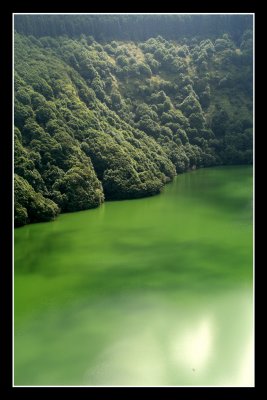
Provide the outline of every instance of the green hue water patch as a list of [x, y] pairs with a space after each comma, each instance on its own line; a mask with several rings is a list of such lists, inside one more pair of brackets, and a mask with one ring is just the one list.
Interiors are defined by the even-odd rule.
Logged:
[[104, 385], [155, 386], [159, 385], [182, 386], [248, 386], [253, 385], [253, 274], [252, 251], [252, 168], [247, 166], [202, 169], [178, 176], [157, 196], [136, 200], [108, 202], [97, 209], [61, 215], [55, 222], [29, 225], [15, 230], [15, 273], [14, 278], [15, 300], [15, 362], [14, 375], [15, 385]]

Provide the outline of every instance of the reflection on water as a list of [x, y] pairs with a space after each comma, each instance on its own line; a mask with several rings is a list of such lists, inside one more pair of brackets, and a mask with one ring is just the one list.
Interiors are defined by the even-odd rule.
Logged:
[[[135, 313], [123, 322], [128, 326], [123, 329], [123, 335], [118, 337], [101, 352], [95, 361], [87, 370], [83, 378], [83, 385], [101, 385], [104, 381], [106, 385], [153, 386], [253, 386], [253, 361], [252, 322], [250, 312], [251, 305], [247, 300], [248, 293], [241, 292], [237, 293], [229, 293], [225, 296], [214, 296], [212, 305], [203, 299], [200, 303], [191, 303], [190, 308], [185, 305], [183, 309], [179, 307], [175, 310], [170, 307], [166, 309], [166, 305], [157, 303], [157, 310], [150, 309], [149, 316], [146, 311]], [[235, 311], [240, 313], [240, 320], [236, 319]], [[203, 308], [207, 310], [207, 314], [200, 314]], [[145, 300], [143, 304], [144, 308], [148, 307]], [[230, 336], [226, 335], [230, 330]]]
[[209, 295], [197, 298], [187, 294], [177, 297], [175, 301], [166, 300], [163, 295], [147, 293], [145, 297], [139, 295], [137, 299], [131, 296], [111, 297], [104, 300], [90, 303], [76, 303], [71, 307], [51, 308], [49, 312], [42, 314], [26, 324], [24, 330], [18, 331], [15, 337], [16, 365], [17, 381], [26, 384], [110, 386], [108, 385], [145, 386], [253, 386], [253, 351], [251, 294], [245, 289], [235, 293], [229, 292], [219, 296]]
[[[244, 386], [253, 386], [254, 384], [254, 349], [253, 342], [251, 339], [248, 345], [244, 349], [244, 355], [243, 359], [241, 358], [240, 366], [239, 366], [238, 370], [238, 374], [236, 378], [237, 379], [233, 379], [233, 385]], [[226, 385], [229, 384], [227, 381]]]
[[[210, 298], [203, 299], [199, 302], [176, 309], [170, 304], [159, 303], [159, 299], [155, 299], [157, 310], [148, 306], [154, 301], [152, 296], [149, 301], [143, 299], [143, 310], [136, 311], [132, 310], [132, 315], [120, 324], [121, 334], [100, 353], [93, 364], [86, 371], [83, 377], [83, 384], [88, 385], [169, 386], [253, 386], [253, 359], [252, 316], [248, 314], [247, 291], [242, 291], [238, 293], [229, 293], [225, 296], [213, 297], [213, 305], [209, 303]], [[207, 310], [207, 314], [201, 314], [202, 309]], [[240, 318], [235, 317], [238, 310]]]
[[158, 196], [138, 200], [106, 203], [103, 207], [89, 211], [62, 215], [53, 223], [34, 224], [15, 230], [15, 385], [192, 386], [253, 386], [253, 339], [251, 177], [251, 168], [245, 167], [204, 169], [179, 176]]
[[188, 327], [186, 327], [186, 331], [178, 334], [173, 347], [173, 351], [176, 363], [180, 368], [184, 366], [187, 368], [191, 368], [193, 372], [197, 371], [198, 373], [204, 371], [208, 360], [211, 355], [213, 342], [213, 336], [212, 323], [210, 317], [204, 317]]

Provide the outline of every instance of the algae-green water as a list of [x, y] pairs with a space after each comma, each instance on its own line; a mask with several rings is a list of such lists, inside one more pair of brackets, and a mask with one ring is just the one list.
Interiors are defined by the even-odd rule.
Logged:
[[234, 166], [203, 169], [179, 175], [157, 196], [136, 200], [108, 202], [96, 209], [62, 215], [54, 222], [34, 224], [14, 230], [14, 385], [146, 386], [253, 386], [253, 277], [252, 166]]

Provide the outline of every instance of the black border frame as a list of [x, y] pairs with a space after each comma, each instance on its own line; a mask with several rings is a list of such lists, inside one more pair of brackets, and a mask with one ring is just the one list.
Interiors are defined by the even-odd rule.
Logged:
[[13, 209], [12, 202], [13, 198], [12, 187], [13, 160], [12, 156], [13, 138], [13, 107], [12, 90], [13, 84], [12, 67], [13, 31], [12, 27], [13, 13], [35, 13], [54, 12], [75, 13], [79, 12], [90, 13], [122, 12], [129, 13], [139, 12], [144, 14], [149, 12], [158, 13], [168, 12], [173, 13], [254, 13], [254, 23], [256, 19], [255, 1], [248, 4], [244, 1], [226, 1], [222, 4], [216, 4], [213, 0], [212, 4], [197, 1], [195, 5], [185, 2], [178, 4], [173, 1], [161, 3], [163, 9], [159, 10], [159, 4], [147, 3], [141, 6], [136, 3], [128, 5], [110, 2], [100, 5], [86, 3], [71, 5], [67, 2], [60, 4], [46, 2], [42, 4], [35, 2], [34, 6], [27, 0], [7, 5], [6, 9], [1, 12], [2, 19], [1, 28], [3, 32], [1, 36], [4, 47], [4, 56], [1, 63], [2, 77], [1, 82], [6, 85], [6, 90], [2, 90], [2, 98], [7, 109], [1, 116], [5, 118], [6, 129], [2, 130], [0, 162], [1, 183], [2, 233], [0, 253], [3, 259], [1, 266], [2, 277], [1, 282], [2, 286], [1, 290], [2, 322], [0, 331], [3, 336], [1, 342], [3, 346], [1, 361], [3, 362], [0, 376], [2, 381], [0, 387], [3, 392], [2, 398], [7, 398], [11, 395], [25, 395], [30, 398], [42, 395], [42, 390], [46, 396], [50, 394], [61, 395], [75, 395], [76, 389], [78, 395], [86, 396], [104, 399], [125, 399], [128, 395], [149, 397], [157, 396], [164, 399], [208, 399], [219, 400], [223, 399], [236, 400], [255, 397], [258, 392], [255, 387], [140, 387], [32, 387], [13, 387], [12, 377], [13, 373], [13, 359], [12, 348], [13, 344], [12, 315], [12, 288], [13, 276], [12, 272], [13, 250]]

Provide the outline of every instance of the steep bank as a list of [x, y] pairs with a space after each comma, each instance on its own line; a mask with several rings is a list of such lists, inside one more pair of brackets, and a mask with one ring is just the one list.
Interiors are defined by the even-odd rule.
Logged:
[[224, 164], [241, 164], [252, 163], [252, 32], [248, 29], [234, 41], [226, 33], [214, 39], [190, 37], [173, 40], [167, 40], [159, 36], [143, 41], [95, 41], [92, 36], [28, 36], [15, 33], [15, 126], [14, 135], [15, 157], [15, 225], [19, 226], [27, 223], [53, 219], [60, 212], [74, 211], [95, 207], [106, 199], [120, 199], [141, 197], [155, 194], [178, 173], [194, 168]]

